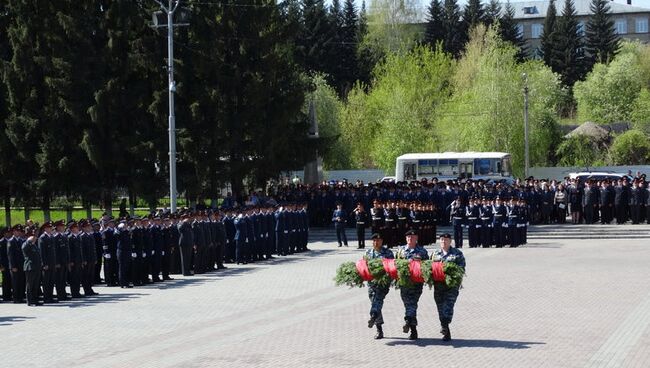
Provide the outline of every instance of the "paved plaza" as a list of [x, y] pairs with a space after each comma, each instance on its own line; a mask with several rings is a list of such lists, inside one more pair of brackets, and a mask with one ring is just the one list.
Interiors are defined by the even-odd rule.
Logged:
[[168, 283], [131, 289], [96, 287], [97, 297], [35, 308], [24, 305], [0, 304], [1, 362], [8, 367], [375, 367], [650, 367], [650, 225], [535, 227], [526, 247], [514, 249], [464, 249], [469, 269], [458, 301], [452, 329], [453, 342], [441, 342], [432, 291], [425, 288], [418, 310], [420, 340], [410, 342], [402, 332], [403, 308], [398, 291], [392, 290], [387, 296], [384, 312], [386, 339], [373, 341], [374, 329], [367, 329], [369, 304], [367, 290], [333, 286], [333, 278], [338, 264], [359, 259], [362, 253], [351, 240], [349, 248], [336, 248], [332, 230], [312, 232], [311, 252], [251, 265], [232, 266], [224, 272], [185, 278], [180, 276]]

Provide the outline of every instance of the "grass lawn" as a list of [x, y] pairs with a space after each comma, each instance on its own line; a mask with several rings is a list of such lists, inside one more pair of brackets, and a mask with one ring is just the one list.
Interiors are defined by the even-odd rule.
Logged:
[[[24, 210], [14, 210], [11, 211], [11, 221], [13, 225], [25, 222]], [[35, 222], [42, 223], [44, 222], [44, 218], [43, 211], [35, 209], [30, 210], [29, 218]], [[67, 216], [66, 211], [58, 210], [52, 210], [50, 216], [53, 221], [60, 220], [66, 220]], [[72, 210], [72, 219], [78, 220], [86, 217], [86, 210]], [[3, 209], [0, 209], [0, 226], [4, 226], [6, 223], [5, 213]], [[100, 218], [104, 210], [95, 209], [92, 212], [92, 218]], [[136, 210], [135, 212], [136, 216], [140, 216], [149, 214], [149, 210]], [[117, 216], [119, 214], [119, 210], [113, 210], [113, 217]]]

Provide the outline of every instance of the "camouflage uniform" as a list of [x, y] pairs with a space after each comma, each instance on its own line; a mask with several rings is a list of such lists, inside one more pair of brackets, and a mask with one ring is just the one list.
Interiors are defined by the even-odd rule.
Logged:
[[[459, 288], [450, 288], [443, 282], [436, 282], [434, 285], [434, 298], [437, 308], [440, 321], [442, 325], [447, 325], [452, 322], [453, 314], [453, 309], [459, 293]], [[435, 250], [432, 256], [433, 261], [451, 262], [455, 263], [461, 267], [465, 268], [466, 264], [463, 252], [456, 248], [451, 248], [447, 254], [443, 254], [442, 250], [440, 249]]]
[[[416, 284], [411, 287], [404, 287], [400, 288], [400, 295], [405, 308], [405, 320], [407, 325], [413, 326], [417, 326], [417, 310], [418, 302], [423, 290], [423, 284]], [[412, 249], [408, 248], [408, 245], [404, 245], [399, 248], [398, 253], [398, 258], [413, 259], [418, 259], [425, 260], [429, 259], [428, 254], [425, 248], [420, 246], [419, 245]]]
[[[370, 315], [375, 317], [374, 323], [380, 327], [384, 322], [383, 320], [382, 309], [384, 300], [389, 291], [389, 286], [379, 286], [373, 280], [368, 283], [368, 294], [371, 304]], [[365, 254], [367, 260], [380, 258], [393, 259], [394, 257], [393, 252], [386, 247], [382, 247], [380, 251], [376, 251], [373, 249], [368, 249]]]

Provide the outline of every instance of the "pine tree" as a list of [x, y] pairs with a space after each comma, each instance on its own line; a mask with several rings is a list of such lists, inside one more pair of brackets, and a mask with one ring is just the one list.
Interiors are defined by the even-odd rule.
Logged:
[[559, 67], [556, 60], [559, 56], [558, 55], [557, 11], [556, 9], [554, 0], [551, 0], [549, 4], [544, 22], [543, 32], [541, 36], [541, 54], [543, 55], [543, 59], [546, 65], [550, 67], [555, 72], [559, 72]]
[[485, 19], [485, 10], [480, 0], [469, 0], [464, 8], [462, 20], [463, 19], [464, 30], [468, 33], [479, 23], [484, 23]]
[[558, 52], [557, 65], [559, 73], [564, 84], [569, 87], [572, 87], [576, 81], [583, 79], [586, 73], [586, 61], [584, 55], [584, 43], [582, 35], [578, 31], [578, 24], [577, 15], [573, 0], [565, 0], [565, 3], [561, 18], [557, 21], [557, 48]]
[[616, 33], [614, 27], [614, 22], [611, 18], [610, 13], [610, 7], [607, 0], [592, 0], [590, 7], [592, 13], [586, 25], [586, 31], [585, 50], [588, 56], [589, 70], [594, 63], [608, 63], [615, 57], [620, 45], [620, 38]]
[[513, 6], [508, 2], [507, 2], [502, 16], [499, 21], [500, 25], [499, 32], [500, 30], [500, 35], [503, 40], [511, 43], [518, 48], [518, 59], [523, 60], [526, 54], [525, 45], [522, 34], [520, 33], [516, 22], [514, 18], [515, 14]]
[[[307, 139], [308, 124], [305, 116], [301, 114], [307, 87], [306, 82], [292, 58], [291, 49], [287, 44], [287, 33], [274, 0], [256, 0], [257, 7], [220, 7], [214, 32], [221, 40], [211, 52], [221, 61], [214, 72], [221, 78], [218, 94], [219, 101], [217, 115], [209, 117], [216, 121], [215, 133], [222, 137], [223, 143], [219, 148], [222, 153], [211, 160], [223, 160], [228, 163], [222, 179], [230, 181], [234, 193], [242, 195], [245, 179], [253, 185], [260, 185], [283, 170], [295, 169], [302, 166], [318, 147]], [[311, 47], [314, 53], [308, 53], [309, 58], [316, 57], [326, 35], [313, 31], [322, 29], [317, 24], [327, 17], [321, 1], [311, 2], [305, 1], [304, 17], [309, 20], [306, 30], [312, 35], [302, 41], [315, 40]], [[318, 59], [308, 59], [311, 71], [316, 69]]]
[[358, 72], [358, 80], [366, 86], [370, 84], [371, 76], [375, 63], [373, 56], [368, 47], [364, 47], [364, 41], [368, 33], [368, 25], [365, 0], [362, 0], [358, 23], [357, 46], [357, 50], [356, 48], [358, 64], [357, 68]]
[[444, 29], [443, 20], [442, 22], [443, 12], [442, 5], [440, 0], [432, 0], [428, 8], [427, 21], [425, 33], [424, 42], [432, 47], [436, 47], [436, 44], [443, 41], [445, 36]]
[[8, 114], [6, 121], [6, 133], [15, 148], [14, 159], [20, 169], [15, 194], [23, 198], [24, 202], [32, 205], [39, 201], [45, 212], [45, 217], [48, 217], [51, 198], [56, 191], [60, 189], [56, 164], [63, 157], [53, 156], [52, 161], [48, 161], [49, 155], [54, 152], [51, 132], [62, 130], [61, 121], [66, 113], [59, 105], [57, 88], [62, 76], [57, 74], [54, 65], [60, 62], [56, 55], [57, 49], [61, 46], [59, 29], [53, 16], [58, 10], [54, 2], [38, 1], [13, 0], [6, 3], [10, 15], [7, 27], [7, 33], [12, 53], [12, 60], [5, 66], [4, 76], [5, 84], [9, 95]]
[[498, 22], [501, 16], [502, 9], [499, 0], [490, 0], [490, 1], [485, 10], [485, 20], [487, 27]]
[[9, 23], [9, 14], [7, 4], [3, 2], [0, 5], [0, 176], [5, 179], [0, 182], [0, 191], [5, 209], [5, 218], [7, 227], [11, 225], [11, 202], [12, 190], [15, 185], [15, 181], [20, 179], [17, 175], [15, 161], [15, 150], [16, 150], [6, 133], [6, 120], [9, 115], [9, 98], [4, 80], [8, 77], [5, 74], [5, 68], [12, 59], [12, 51], [9, 45], [9, 40], [7, 36], [7, 32]]
[[461, 19], [460, 11], [457, 0], [445, 0], [444, 3], [442, 19], [444, 30], [444, 41], [443, 46], [445, 51], [457, 57], [459, 56], [463, 48], [463, 42], [466, 38], [464, 35]]
[[337, 91], [340, 96], [346, 96], [353, 84], [359, 77], [357, 53], [357, 48], [359, 36], [358, 25], [357, 12], [354, 4], [354, 0], [345, 0], [343, 15], [343, 19], [340, 49], [339, 53], [340, 57], [341, 73], [340, 78], [337, 84]]
[[303, 21], [303, 31], [298, 41], [300, 47], [301, 53], [299, 57], [301, 63], [307, 71], [316, 71], [331, 74], [332, 70], [330, 62], [329, 52], [332, 46], [332, 36], [330, 20], [323, 0], [304, 0], [302, 9]]

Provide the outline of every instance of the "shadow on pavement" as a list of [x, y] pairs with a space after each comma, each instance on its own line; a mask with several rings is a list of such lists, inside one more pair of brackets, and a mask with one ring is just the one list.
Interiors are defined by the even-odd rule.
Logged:
[[57, 303], [50, 303], [37, 307], [38, 308], [60, 307], [75, 308], [91, 306], [96, 304], [113, 303], [117, 303], [123, 301], [137, 298], [149, 294], [139, 293], [131, 293], [109, 294], [100, 293], [99, 295], [64, 301]]
[[31, 319], [33, 319], [36, 317], [16, 316], [0, 316], [0, 326], [8, 326], [13, 324], [16, 322], [20, 322]]
[[428, 346], [450, 346], [454, 348], [493, 348], [514, 350], [523, 349], [528, 349], [535, 345], [544, 345], [544, 342], [528, 342], [514, 341], [494, 340], [476, 339], [478, 340], [466, 339], [453, 339], [449, 342], [442, 341], [441, 338], [421, 338], [415, 341], [408, 340], [407, 338], [389, 338], [395, 340], [385, 343], [389, 346], [414, 345], [423, 347]]

